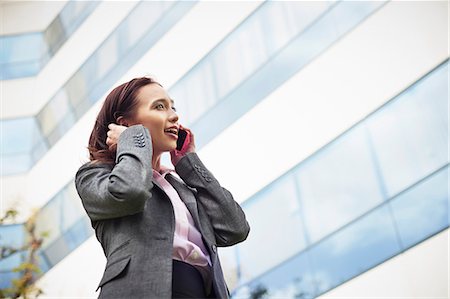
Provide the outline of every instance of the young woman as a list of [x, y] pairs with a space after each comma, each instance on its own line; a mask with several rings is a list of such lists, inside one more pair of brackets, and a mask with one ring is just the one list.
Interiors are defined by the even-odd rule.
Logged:
[[[115, 88], [107, 97], [99, 113], [89, 140], [90, 161], [80, 167], [75, 180], [77, 190], [107, 259], [106, 269], [99, 285], [101, 298], [228, 298], [229, 294], [218, 257], [217, 247], [234, 245], [246, 239], [250, 229], [242, 210], [228, 190], [223, 188], [202, 162], [195, 151], [195, 138], [191, 130], [180, 125], [173, 102], [161, 85], [150, 78], [143, 77], [134, 79]], [[178, 134], [182, 129], [189, 134], [185, 145], [181, 151], [176, 150]], [[173, 169], [160, 165], [160, 159], [163, 152], [170, 152]]]

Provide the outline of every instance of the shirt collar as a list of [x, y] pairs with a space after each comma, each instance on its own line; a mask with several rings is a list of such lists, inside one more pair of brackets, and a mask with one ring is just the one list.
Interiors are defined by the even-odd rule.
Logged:
[[175, 170], [164, 166], [165, 165], [160, 165], [160, 172], [158, 172], [162, 175], [161, 176], [165, 177], [166, 175], [167, 174], [171, 172], [175, 172]]

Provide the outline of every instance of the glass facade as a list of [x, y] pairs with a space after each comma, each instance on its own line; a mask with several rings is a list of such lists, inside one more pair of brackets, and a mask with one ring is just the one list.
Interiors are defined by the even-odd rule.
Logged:
[[[177, 109], [186, 121], [198, 133], [197, 148], [202, 147], [223, 130], [262, 100], [273, 90], [291, 77], [333, 43], [386, 3], [384, 2], [275, 2], [269, 1], [263, 3], [241, 24], [226, 37], [175, 84], [168, 90], [173, 99], [186, 99], [186, 101], [177, 101]], [[51, 99], [36, 116], [36, 120], [21, 120], [35, 124], [33, 130], [38, 130], [36, 141], [24, 150], [15, 149], [15, 143], [7, 143], [6, 157], [2, 157], [2, 175], [15, 174], [26, 171], [36, 163], [104, 94], [126, 71], [131, 66], [161, 38], [187, 11], [194, 6], [196, 2], [150, 2], [144, 1], [136, 6], [94, 53]], [[270, 30], [267, 20], [278, 25]], [[337, 31], [335, 23], [343, 23]], [[17, 129], [13, 129], [9, 134], [17, 134]], [[3, 124], [9, 120], [0, 120]], [[4, 126], [0, 126], [3, 135]], [[24, 161], [15, 164], [17, 160]]]
[[[448, 79], [448, 60], [440, 66], [315, 154], [295, 167], [242, 204], [253, 231], [245, 242], [235, 247], [219, 250], [227, 276], [233, 283], [233, 293], [236, 298], [246, 297], [263, 292], [269, 295], [302, 298], [313, 298], [398, 254], [444, 229], [449, 226], [449, 198], [447, 190], [449, 183], [449, 162], [447, 157], [448, 127], [447, 113], [435, 113], [447, 109]], [[74, 187], [74, 183], [70, 182], [40, 210], [37, 220], [37, 232], [50, 232], [39, 254], [42, 270], [47, 271], [92, 235], [93, 231]], [[428, 165], [422, 164], [416, 169], [421, 173], [412, 177], [409, 171], [404, 172], [409, 181], [394, 193], [389, 192], [387, 186], [398, 182], [398, 177], [390, 181], [391, 175], [383, 175], [382, 155], [386, 153], [375, 146], [384, 138], [393, 141], [392, 134], [407, 137], [417, 131], [417, 127], [422, 128], [421, 134], [437, 142], [429, 144], [430, 151], [416, 151], [413, 158], [409, 147], [402, 146], [403, 139], [390, 143], [399, 161], [396, 171], [402, 173], [402, 158], [408, 158], [417, 161], [430, 161]], [[0, 227], [0, 240], [13, 240], [16, 246], [25, 240], [24, 231], [21, 225]], [[21, 262], [20, 253], [0, 262], [1, 276], [9, 279], [17, 274], [6, 270]], [[380, 120], [388, 117], [396, 119], [382, 137], [372, 133]], [[412, 126], [403, 124], [409, 113], [422, 109], [421, 119], [428, 121]]]
[[[234, 298], [244, 298], [264, 294], [270, 297], [313, 298], [345, 282], [441, 231], [449, 226], [448, 101], [448, 60], [439, 66], [359, 123], [253, 196], [242, 204], [252, 229], [247, 241], [233, 248], [219, 248], [221, 259]], [[177, 82], [168, 92], [177, 102], [177, 109], [196, 134], [197, 149], [201, 147], [290, 78], [335, 42], [382, 6], [386, 2], [303, 2], [268, 1], [263, 3], [243, 22]], [[49, 150], [123, 74], [193, 6], [195, 2], [144, 2], [137, 6], [54, 96], [36, 116], [1, 121], [3, 175], [25, 172]], [[37, 219], [37, 232], [50, 232], [39, 252], [39, 261], [45, 273], [92, 235], [93, 230], [71, 181], [41, 209]], [[59, 36], [62, 27], [72, 23], [88, 9], [88, 4], [76, 4], [72, 0], [68, 5], [79, 5], [77, 14], [63, 17], [61, 13], [58, 27], [52, 27], [55, 33], [33, 37], [41, 44], [50, 45], [51, 53], [57, 52], [61, 39], [49, 37]], [[17, 253], [0, 262], [0, 289], [18, 275], [10, 270], [24, 259], [23, 253]], [[0, 239], [19, 246], [26, 240], [23, 225], [0, 226]]]
[[130, 67], [140, 58], [186, 13], [196, 4], [192, 1], [178, 2], [155, 1], [155, 2], [144, 1], [139, 3], [65, 84], [47, 103], [35, 117], [7, 120], [1, 120], [0, 130], [2, 135], [9, 136], [19, 136], [23, 127], [35, 132], [33, 142], [23, 146], [11, 141], [7, 138], [2, 148], [2, 175], [10, 175], [26, 171], [31, 167], [83, 116], [126, 71]]
[[[7, 80], [38, 75], [40, 71], [71, 35], [78, 28], [97, 6], [101, 2], [97, 1], [69, 1], [64, 7], [59, 14], [43, 32], [37, 32], [5, 36], [0, 36], [0, 71], [0, 80]], [[28, 50], [33, 48], [33, 51]]]
[[232, 270], [239, 279], [233, 294], [236, 299], [264, 293], [271, 297], [284, 296], [292, 298], [308, 298], [315, 297], [366, 271], [437, 233], [449, 227], [448, 101], [448, 60], [430, 73], [329, 144], [242, 204], [253, 232], [247, 241], [236, 246], [234, 254], [239, 261], [239, 268]]

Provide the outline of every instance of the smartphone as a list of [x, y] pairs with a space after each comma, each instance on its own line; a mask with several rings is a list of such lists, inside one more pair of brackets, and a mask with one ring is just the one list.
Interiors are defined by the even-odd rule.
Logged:
[[178, 132], [177, 147], [175, 148], [179, 151], [183, 152], [187, 150], [187, 146], [189, 145], [190, 141], [189, 134], [187, 131], [180, 128]]

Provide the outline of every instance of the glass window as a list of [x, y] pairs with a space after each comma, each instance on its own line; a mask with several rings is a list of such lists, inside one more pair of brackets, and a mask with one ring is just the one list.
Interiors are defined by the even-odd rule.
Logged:
[[188, 109], [190, 123], [193, 122], [216, 103], [217, 99], [215, 95], [213, 70], [210, 63], [201, 63], [198, 67], [183, 83], [188, 87], [185, 90], [186, 96], [178, 100], [189, 102], [188, 103], [187, 107]]
[[36, 233], [40, 234], [43, 232], [48, 232], [48, 237], [46, 237], [42, 245], [43, 248], [45, 248], [60, 236], [61, 232], [61, 226], [60, 226], [62, 214], [61, 211], [62, 197], [60, 193], [59, 193], [51, 199], [39, 212], [36, 219]]
[[[43, 34], [40, 32], [33, 33], [29, 33], [17, 35], [5, 36], [0, 37], [0, 43], [3, 45], [0, 48], [0, 62], [2, 65], [7, 64], [11, 64], [23, 62], [29, 62], [35, 60], [40, 60], [41, 56], [46, 52], [46, 45], [43, 40]], [[30, 51], [31, 48], [34, 51]]]
[[303, 30], [322, 14], [334, 3], [337, 4], [333, 1], [293, 1], [291, 2], [283, 2], [284, 6], [285, 18], [290, 28], [289, 30], [294, 34], [297, 34]]
[[199, 107], [192, 107], [190, 108], [191, 104], [190, 100], [187, 95], [188, 89], [186, 84], [175, 84], [169, 91], [169, 95], [174, 99], [175, 105], [177, 109], [177, 113], [181, 124], [186, 123], [184, 124], [192, 123], [192, 118], [189, 114], [189, 108], [194, 110], [199, 110]]
[[257, 279], [250, 284], [250, 293], [254, 294], [258, 292], [266, 291], [267, 298], [300, 298], [305, 299], [310, 298], [314, 298], [316, 294], [316, 287], [310, 261], [307, 251], [300, 254], [275, 268], [268, 273]]
[[24, 254], [22, 253], [16, 253], [4, 259], [0, 260], [0, 288], [3, 288], [10, 287], [12, 279], [16, 279], [20, 277], [22, 275], [19, 273], [10, 271], [14, 268], [18, 266], [23, 262], [24, 258]]
[[367, 215], [332, 235], [310, 249], [315, 273], [315, 280], [317, 281], [319, 294], [324, 292], [371, 268], [396, 254], [401, 250], [399, 242], [397, 240], [392, 218], [387, 206], [383, 206], [371, 212]]
[[62, 236], [58, 236], [58, 238], [56, 239], [43, 250], [48, 259], [49, 262], [51, 266], [55, 265], [59, 262], [71, 252], [70, 248], [66, 242], [66, 241]]
[[55, 127], [53, 131], [51, 131], [47, 138], [48, 143], [53, 146], [55, 144], [56, 144], [59, 139], [65, 135], [70, 128], [74, 125], [76, 121], [74, 113], [70, 110], [69, 112], [65, 114], [63, 118], [59, 121], [58, 125]]
[[230, 291], [234, 289], [238, 283], [239, 275], [239, 266], [236, 253], [237, 250], [235, 246], [233, 247], [219, 247], [218, 252], [220, 258], [220, 262], [223, 270], [225, 279], [228, 287]]
[[77, 107], [79, 103], [83, 101], [86, 97], [89, 91], [87, 88], [88, 84], [85, 77], [84, 76], [83, 72], [77, 71], [68, 81], [65, 85], [64, 88], [67, 95], [72, 105], [72, 107]]
[[103, 78], [111, 69], [111, 68], [117, 64], [119, 58], [118, 53], [118, 34], [111, 34], [108, 38], [101, 46], [96, 52], [95, 55], [98, 61], [97, 70], [98, 78]]
[[1, 158], [1, 164], [2, 166], [0, 170], [1, 171], [1, 175], [10, 175], [15, 174], [22, 173], [30, 169], [33, 163], [33, 162], [29, 153], [22, 154], [18, 153], [20, 154], [1, 155], [0, 160]]
[[448, 163], [448, 63], [441, 67], [411, 87], [396, 99], [370, 118], [368, 124], [380, 165], [381, 171], [390, 197], [396, 194], [444, 165]]
[[261, 24], [263, 20], [256, 18], [251, 18], [235, 32], [234, 31], [232, 37], [227, 38], [213, 55], [213, 61], [216, 77], [220, 78], [217, 82], [218, 97], [221, 98], [225, 96], [240, 82], [265, 61], [267, 56], [264, 40], [263, 30]]
[[0, 226], [0, 246], [10, 246], [16, 248], [23, 246], [25, 242], [26, 234], [24, 227], [22, 224], [5, 224]]
[[300, 210], [295, 183], [292, 177], [285, 177], [260, 192], [254, 197], [246, 202], [244, 205], [246, 216], [252, 230], [246, 241], [239, 245], [238, 250], [239, 259], [241, 267], [241, 284], [259, 275], [292, 256], [301, 250], [306, 246], [303, 227], [301, 220]]
[[33, 143], [33, 133], [35, 133], [35, 129], [36, 125], [34, 117], [24, 117], [26, 118], [21, 118], [6, 120], [1, 120], [1, 124], [0, 129], [1, 131], [2, 141], [0, 144], [2, 156], [5, 154], [10, 154], [27, 153], [31, 150]]
[[404, 249], [410, 247], [449, 226], [449, 218], [448, 211], [449, 201], [448, 190], [449, 184], [448, 167], [446, 167], [434, 175], [420, 183], [391, 201], [391, 204], [394, 216], [400, 235]]
[[381, 192], [377, 175], [369, 146], [366, 140], [366, 134], [363, 126], [358, 126], [344, 136], [338, 139], [321, 152], [301, 166], [297, 173], [297, 179], [299, 186], [304, 218], [311, 242], [315, 242], [379, 204], [384, 200]]
[[128, 44], [127, 50], [131, 46], [138, 42], [146, 32], [150, 30], [153, 25], [161, 16], [169, 6], [176, 3], [157, 1], [143, 1], [136, 6], [124, 22], [124, 23], [120, 25], [119, 32], [122, 30], [126, 33], [123, 35], [127, 38], [123, 40], [127, 46]]
[[68, 247], [71, 252], [81, 244], [90, 236], [95, 232], [91, 227], [89, 218], [86, 216], [80, 218], [70, 229], [61, 236], [64, 240], [64, 242]]
[[31, 159], [33, 164], [40, 160], [40, 158], [42, 158], [48, 150], [48, 146], [45, 139], [42, 136], [42, 139], [36, 143], [31, 152]]
[[389, 1], [342, 1], [332, 10], [333, 22], [333, 27], [340, 35], [345, 33], [353, 28], [355, 24], [359, 23], [363, 20], [369, 15], [373, 13], [377, 8], [383, 5]]
[[78, 194], [73, 183], [69, 183], [62, 191], [64, 200], [63, 199], [62, 211], [63, 217], [61, 217], [61, 222], [62, 220], [61, 227], [62, 231], [65, 231], [71, 228], [79, 219], [83, 217], [87, 217]]
[[43, 134], [48, 135], [63, 118], [65, 118], [66, 114], [71, 111], [70, 105], [67, 94], [64, 89], [60, 89], [55, 95], [45, 106], [42, 110], [38, 113], [37, 118], [41, 127]]

